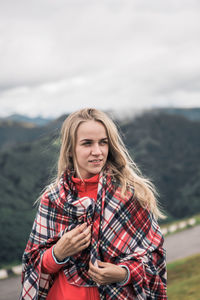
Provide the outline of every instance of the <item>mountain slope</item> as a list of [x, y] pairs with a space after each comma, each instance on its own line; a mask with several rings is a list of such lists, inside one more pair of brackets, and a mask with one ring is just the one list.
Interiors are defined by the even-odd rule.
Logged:
[[64, 115], [59, 118], [54, 120], [43, 126], [37, 126], [33, 123], [27, 122], [20, 122], [9, 120], [0, 120], [0, 150], [7, 150], [11, 147], [18, 145], [18, 146], [24, 143], [31, 142], [42, 138], [50, 134], [55, 133], [59, 134], [60, 127], [67, 115]]
[[155, 116], [151, 114], [146, 114], [121, 128], [124, 133], [125, 141], [132, 155], [145, 174], [153, 179], [160, 193], [162, 203], [168, 213], [174, 217], [181, 217], [193, 214], [200, 210], [200, 166], [199, 162], [200, 154], [200, 122], [192, 122], [180, 116], [162, 114]]

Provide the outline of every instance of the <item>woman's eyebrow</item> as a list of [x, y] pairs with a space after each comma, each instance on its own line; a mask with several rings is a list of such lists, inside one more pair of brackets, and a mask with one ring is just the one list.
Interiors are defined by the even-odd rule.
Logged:
[[87, 141], [92, 141], [92, 139], [88, 139], [86, 138], [81, 140], [80, 141], [80, 142]]
[[[86, 142], [90, 141], [93, 141], [93, 139], [90, 139], [87, 138], [80, 140], [80, 142], [83, 142], [88, 141]], [[104, 140], [108, 140], [108, 138], [107, 137], [99, 139], [100, 141]]]

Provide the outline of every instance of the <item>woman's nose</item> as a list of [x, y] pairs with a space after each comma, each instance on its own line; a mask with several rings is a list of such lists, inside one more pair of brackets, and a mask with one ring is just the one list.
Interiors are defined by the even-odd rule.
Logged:
[[98, 144], [94, 144], [92, 148], [92, 153], [93, 155], [97, 155], [101, 154], [101, 149], [99, 145]]

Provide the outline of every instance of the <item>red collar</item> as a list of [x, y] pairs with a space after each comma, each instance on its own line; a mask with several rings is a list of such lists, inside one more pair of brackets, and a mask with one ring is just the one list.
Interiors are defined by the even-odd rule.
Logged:
[[84, 183], [87, 184], [93, 183], [97, 183], [99, 180], [99, 174], [97, 174], [87, 179], [82, 180], [82, 179], [74, 177], [75, 176], [72, 176], [72, 180], [74, 183], [79, 185], [80, 183], [80, 185]]

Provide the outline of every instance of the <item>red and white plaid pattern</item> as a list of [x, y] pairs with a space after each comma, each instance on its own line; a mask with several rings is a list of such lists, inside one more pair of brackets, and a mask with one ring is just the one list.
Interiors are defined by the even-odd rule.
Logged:
[[112, 180], [111, 176], [107, 174], [100, 174], [96, 204], [92, 199], [86, 197], [82, 198], [78, 198], [74, 183], [72, 182], [70, 172], [65, 172], [57, 186], [50, 185], [48, 191], [43, 195], [23, 257], [23, 269], [22, 278], [23, 286], [20, 299], [45, 299], [49, 289], [53, 283], [54, 275], [43, 274], [41, 270], [41, 262], [44, 251], [56, 243], [66, 230], [70, 230], [79, 224], [85, 222], [92, 225], [92, 235], [91, 246], [80, 253], [71, 257], [63, 268], [65, 274], [69, 283], [82, 286], [96, 286], [87, 273], [89, 260], [94, 263], [96, 259], [110, 263], [127, 265], [131, 271], [131, 283], [126, 286], [119, 286], [117, 283], [98, 287], [101, 299], [112, 300], [131, 300], [135, 299], [140, 300], [166, 300], [166, 271], [165, 252], [163, 248], [163, 237], [156, 221], [151, 213], [141, 207], [134, 195], [134, 191], [129, 192], [127, 196], [123, 198], [120, 195], [120, 187], [116, 180]]

